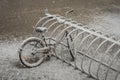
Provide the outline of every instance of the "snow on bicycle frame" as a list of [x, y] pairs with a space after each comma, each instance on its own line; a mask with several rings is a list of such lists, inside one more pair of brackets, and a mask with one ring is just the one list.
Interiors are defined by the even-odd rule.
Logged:
[[[56, 47], [55, 49], [56, 51], [55, 56], [67, 63], [78, 69], [87, 74], [91, 77], [102, 80], [102, 79], [107, 80], [116, 80], [120, 79], [120, 69], [119, 71], [120, 63], [120, 42], [113, 37], [111, 37], [107, 35], [105, 35], [100, 32], [95, 31], [94, 29], [90, 29], [86, 26], [82, 25], [82, 24], [72, 20], [59, 15], [54, 15], [47, 13], [46, 12], [45, 17], [44, 17], [38, 21], [35, 27], [36, 27], [36, 31], [39, 31], [39, 28], [42, 27], [43, 29], [46, 28], [45, 35], [48, 40], [49, 43], [56, 43]], [[75, 61], [71, 61], [70, 57], [74, 57]], [[40, 27], [37, 26], [39, 25]]]

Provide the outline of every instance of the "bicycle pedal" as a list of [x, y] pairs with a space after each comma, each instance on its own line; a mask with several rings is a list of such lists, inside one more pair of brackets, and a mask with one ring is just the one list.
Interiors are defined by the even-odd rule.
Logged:
[[47, 61], [49, 61], [50, 60], [50, 56], [48, 55], [47, 54], [44, 60]]

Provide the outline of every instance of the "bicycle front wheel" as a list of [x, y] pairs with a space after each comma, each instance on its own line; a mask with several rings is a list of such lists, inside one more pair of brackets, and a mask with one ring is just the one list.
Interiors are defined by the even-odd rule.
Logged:
[[39, 65], [43, 62], [45, 58], [45, 54], [41, 52], [37, 52], [37, 49], [45, 47], [44, 43], [42, 42], [43, 41], [38, 38], [34, 37], [31, 37], [27, 39], [23, 41], [23, 42], [20, 48], [19, 52], [19, 56], [21, 63], [27, 67], [31, 67], [29, 68], [34, 67], [35, 67]]

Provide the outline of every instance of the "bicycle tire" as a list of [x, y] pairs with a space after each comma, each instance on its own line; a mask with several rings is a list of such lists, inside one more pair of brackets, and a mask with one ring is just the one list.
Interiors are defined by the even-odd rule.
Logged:
[[[26, 45], [27, 45], [31, 42], [35, 42], [39, 43], [40, 46], [43, 47], [45, 46], [42, 40], [36, 37], [31, 37], [23, 41], [20, 47], [19, 52], [19, 58], [22, 64], [25, 66], [30, 68], [39, 66], [42, 62], [43, 64], [43, 62], [45, 58], [45, 56], [41, 56], [43, 57], [41, 58], [37, 61], [38, 62], [32, 63], [27, 62], [24, 58], [25, 58], [23, 51]], [[43, 52], [42, 55], [44, 55]], [[32, 45], [31, 43], [30, 45]], [[33, 45], [33, 47], [34, 47], [34, 46]], [[23, 56], [24, 56], [24, 57], [23, 58]]]

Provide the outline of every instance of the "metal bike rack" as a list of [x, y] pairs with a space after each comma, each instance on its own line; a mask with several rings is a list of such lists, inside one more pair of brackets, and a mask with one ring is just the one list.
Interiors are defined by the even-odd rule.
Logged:
[[[56, 53], [54, 55], [61, 60], [69, 64], [75, 68], [76, 69], [80, 70], [84, 73], [88, 74], [89, 77], [92, 77], [96, 79], [103, 80], [119, 80], [120, 78], [120, 42], [113, 37], [111, 37], [107, 35], [102, 34], [101, 32], [97, 32], [96, 30], [88, 28], [88, 27], [77, 22], [59, 15], [54, 15], [47, 13], [46, 12], [45, 16], [38, 21], [35, 27], [38, 27], [38, 25], [41, 27], [46, 27], [47, 29], [47, 31], [45, 33], [46, 38], [50, 40], [48, 40], [49, 43], [53, 43], [57, 42], [58, 44], [58, 45], [55, 50]], [[71, 53], [75, 59], [74, 60], [70, 60], [72, 59], [70, 55], [70, 51], [71, 49]], [[66, 31], [68, 34], [64, 36], [63, 35]], [[69, 44], [68, 42], [69, 40]]]

